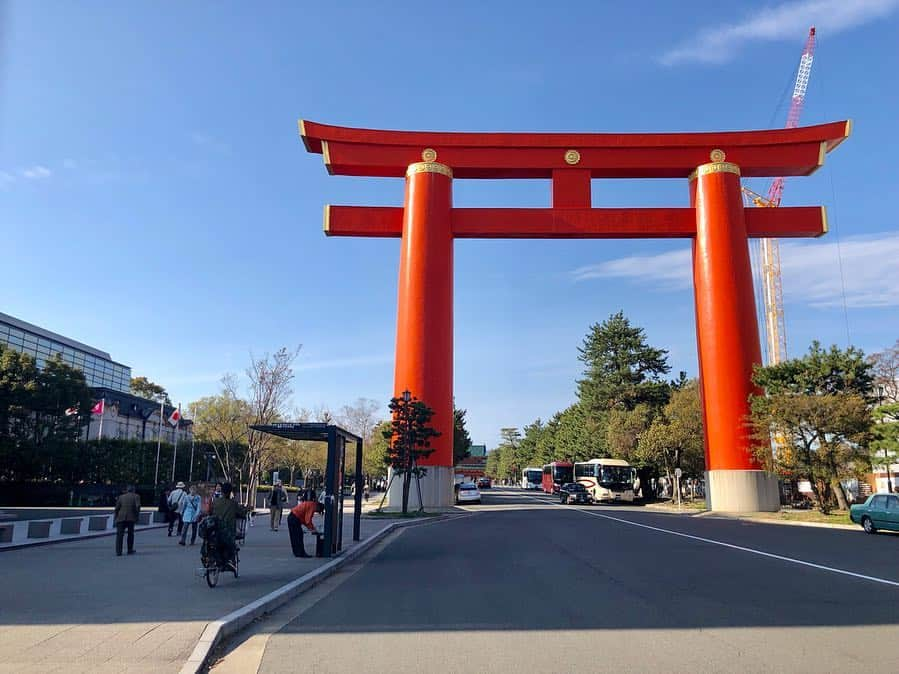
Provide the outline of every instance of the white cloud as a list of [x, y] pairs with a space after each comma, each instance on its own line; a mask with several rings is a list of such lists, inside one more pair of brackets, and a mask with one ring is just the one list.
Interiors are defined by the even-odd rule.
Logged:
[[22, 176], [28, 179], [42, 179], [50, 177], [52, 174], [51, 170], [41, 165], [36, 165], [29, 168], [22, 170]]
[[691, 253], [688, 248], [649, 256], [633, 256], [616, 259], [598, 264], [581, 267], [571, 273], [575, 281], [580, 281], [601, 278], [621, 278], [647, 282], [660, 287], [673, 290], [687, 288], [692, 283], [691, 260]]
[[[835, 239], [800, 242], [791, 241], [781, 242], [781, 259], [785, 302], [821, 307], [842, 305], [844, 283], [847, 305], [852, 308], [899, 306], [899, 233], [884, 233], [868, 236], [849, 237], [838, 244]], [[576, 281], [606, 278], [626, 279], [666, 291], [690, 289], [692, 282], [691, 253], [687, 248], [655, 255], [625, 257], [572, 270], [571, 276]], [[840, 270], [842, 260], [842, 281]]]
[[830, 36], [885, 16], [899, 6], [899, 0], [799, 0], [761, 9], [748, 15], [740, 22], [702, 29], [675, 47], [662, 54], [659, 60], [664, 65], [670, 66], [682, 63], [696, 63], [717, 64], [730, 60], [741, 46], [749, 42], [758, 41], [798, 40], [813, 24], [818, 32]]

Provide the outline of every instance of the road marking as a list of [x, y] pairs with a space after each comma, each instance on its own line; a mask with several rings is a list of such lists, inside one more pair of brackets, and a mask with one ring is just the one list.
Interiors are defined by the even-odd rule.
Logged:
[[[899, 581], [895, 581], [853, 572], [785, 556], [694, 535], [636, 522], [575, 507], [567, 506], [565, 510], [575, 510], [584, 514], [614, 521], [633, 526], [690, 539], [779, 560], [794, 564], [808, 567], [895, 587], [899, 587]], [[530, 497], [543, 501], [549, 500], [536, 497]]]
[[599, 513], [586, 511], [579, 508], [574, 509], [587, 515], [608, 519], [630, 525], [695, 540], [737, 550], [813, 568], [895, 587], [899, 587], [899, 582], [849, 571], [772, 553], [702, 537], [635, 522]]

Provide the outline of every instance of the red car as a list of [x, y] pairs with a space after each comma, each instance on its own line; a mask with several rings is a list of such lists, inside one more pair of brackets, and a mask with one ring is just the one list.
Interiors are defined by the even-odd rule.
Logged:
[[478, 479], [476, 484], [479, 489], [491, 488], [492, 484], [490, 478], [483, 477]]

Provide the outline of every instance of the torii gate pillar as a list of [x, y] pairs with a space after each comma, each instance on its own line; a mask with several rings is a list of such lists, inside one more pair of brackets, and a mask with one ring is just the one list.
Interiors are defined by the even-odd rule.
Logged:
[[751, 382], [753, 366], [762, 363], [746, 228], [741, 192], [739, 166], [719, 160], [699, 166], [690, 179], [691, 200], [696, 212], [696, 234], [693, 246], [693, 267], [697, 338], [706, 450], [706, 501], [720, 511], [770, 511], [779, 509], [779, 491], [776, 475], [763, 470], [754, 455], [747, 421], [750, 410], [749, 397], [756, 392]]
[[[452, 173], [449, 167], [436, 162], [416, 162], [407, 168], [398, 286], [397, 327], [394, 392], [398, 398], [407, 389], [435, 411], [430, 425], [441, 434], [432, 441], [433, 453], [418, 463], [427, 469], [420, 481], [423, 506], [428, 507], [447, 507], [454, 504], [453, 481], [453, 282]], [[389, 495], [389, 507], [400, 507], [402, 502], [402, 485], [394, 480]], [[413, 483], [409, 503], [411, 508], [419, 507], [417, 488]]]

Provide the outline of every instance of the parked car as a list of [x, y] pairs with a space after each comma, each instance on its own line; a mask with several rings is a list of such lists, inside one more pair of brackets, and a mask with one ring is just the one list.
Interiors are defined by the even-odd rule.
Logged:
[[477, 480], [477, 487], [480, 489], [487, 489], [491, 488], [492, 484], [490, 479], [486, 477], [482, 477]]
[[567, 483], [562, 486], [559, 491], [560, 503], [564, 504], [573, 503], [590, 503], [590, 497], [585, 486], [578, 483]]
[[860, 524], [866, 533], [873, 534], [879, 529], [899, 531], [899, 495], [880, 493], [871, 495], [864, 503], [850, 506], [850, 518], [852, 522]]
[[466, 504], [471, 503], [480, 504], [481, 500], [481, 495], [477, 486], [473, 483], [461, 483], [456, 493], [456, 504]]

